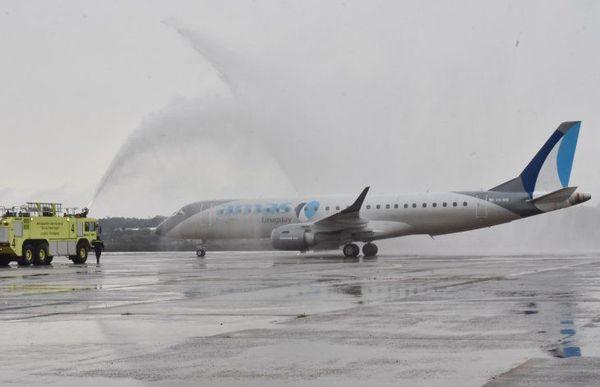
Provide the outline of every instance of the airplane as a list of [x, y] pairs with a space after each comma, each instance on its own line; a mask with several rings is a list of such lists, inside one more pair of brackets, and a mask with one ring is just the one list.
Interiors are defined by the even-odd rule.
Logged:
[[410, 193], [384, 196], [368, 196], [368, 186], [355, 199], [350, 196], [200, 201], [186, 205], [162, 222], [156, 229], [156, 233], [167, 238], [200, 240], [197, 257], [204, 257], [211, 242], [217, 244], [238, 241], [243, 246], [259, 241], [277, 250], [300, 251], [336, 250], [341, 247], [345, 257], [357, 257], [361, 250], [357, 243], [362, 243], [362, 251], [365, 257], [375, 257], [378, 253], [377, 240], [420, 234], [435, 236], [488, 227], [580, 204], [591, 199], [591, 194], [577, 191], [577, 186], [569, 186], [570, 177], [581, 121], [563, 122], [517, 177], [485, 191], [471, 191]]

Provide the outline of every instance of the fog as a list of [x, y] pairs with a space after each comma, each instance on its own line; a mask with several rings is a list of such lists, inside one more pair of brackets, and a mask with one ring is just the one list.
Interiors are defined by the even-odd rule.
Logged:
[[[22, 151], [7, 150], [7, 158], [23, 160], [13, 166], [14, 182], [0, 189], [0, 200], [16, 204], [23, 199], [70, 201], [69, 205], [83, 206], [94, 197], [92, 215], [100, 216], [168, 214], [190, 201], [239, 197], [357, 193], [368, 184], [372, 194], [436, 190], [487, 189], [517, 175], [561, 121], [583, 120], [571, 182], [593, 193], [600, 192], [595, 144], [600, 140], [598, 102], [600, 95], [599, 6], [597, 2], [529, 1], [484, 2], [394, 1], [335, 1], [177, 2], [133, 2], [117, 8], [115, 3], [62, 2], [56, 6], [37, 3], [35, 28], [29, 28], [31, 10], [15, 3], [2, 3], [5, 20], [3, 38], [15, 52], [22, 50], [15, 35], [29, 42], [29, 51], [47, 43], [44, 33], [73, 38], [81, 52], [103, 50], [89, 62], [86, 76], [69, 78], [70, 65], [59, 61], [71, 49], [57, 45], [57, 51], [45, 54], [57, 62], [52, 94], [41, 91], [55, 116], [76, 117], [86, 134], [81, 137], [66, 129], [70, 119], [41, 121], [20, 131], [32, 139], [51, 135], [59, 144], [78, 144], [51, 158], [22, 157]], [[16, 65], [0, 64], [0, 74], [6, 81], [19, 74], [20, 84], [8, 83], [20, 95], [16, 100], [4, 95], [1, 110], [6, 143], [23, 141], [12, 127], [29, 116], [27, 109], [37, 90]], [[91, 154], [85, 167], [72, 165], [73, 172], [86, 177], [52, 176], [72, 159], [84, 159]], [[115, 81], [91, 82], [94, 72], [103, 71], [108, 63]], [[74, 82], [92, 87], [94, 98], [73, 91]], [[43, 62], [26, 67], [34, 76]], [[87, 116], [81, 115], [81, 97], [86, 101]], [[137, 77], [154, 65], [150, 78]], [[44, 162], [53, 169], [35, 168]], [[33, 139], [32, 154], [39, 147]]]

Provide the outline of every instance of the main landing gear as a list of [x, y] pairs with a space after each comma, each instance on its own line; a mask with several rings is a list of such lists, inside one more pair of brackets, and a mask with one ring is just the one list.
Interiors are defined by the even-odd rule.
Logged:
[[378, 248], [375, 244], [371, 243], [365, 243], [367, 244], [363, 245], [362, 250], [365, 257], [372, 257], [376, 256], [378, 252]]
[[[360, 252], [360, 248], [355, 243], [350, 243], [343, 246], [343, 254], [347, 257], [357, 257]], [[378, 247], [374, 244], [369, 242], [364, 245], [363, 246], [362, 250], [365, 257], [372, 257], [376, 256], [378, 252]]]
[[202, 258], [206, 255], [206, 251], [204, 247], [199, 247], [196, 252], [197, 256], [197, 257]]
[[346, 244], [343, 248], [343, 254], [347, 257], [356, 257], [360, 254], [360, 249], [356, 244], [350, 243], [351, 244]]

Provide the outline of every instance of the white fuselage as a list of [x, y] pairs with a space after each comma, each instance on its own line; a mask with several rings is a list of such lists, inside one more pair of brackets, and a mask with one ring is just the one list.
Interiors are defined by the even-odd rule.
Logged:
[[[156, 230], [159, 235], [183, 239], [195, 239], [203, 241], [260, 240], [270, 239], [272, 247], [282, 250], [330, 249], [344, 246], [343, 251], [345, 256], [357, 256], [360, 248], [353, 242], [364, 242], [363, 253], [367, 256], [373, 256], [378, 252], [372, 241], [413, 234], [441, 235], [492, 226], [582, 203], [591, 199], [590, 193], [576, 192], [577, 187], [568, 186], [581, 121], [566, 121], [559, 126], [518, 176], [486, 191], [473, 191], [430, 193], [417, 193], [383, 196], [368, 195], [369, 187], [365, 187], [357, 198], [347, 196], [213, 201], [190, 203], [165, 220]], [[203, 255], [205, 250], [198, 250]]]
[[[479, 197], [458, 193], [422, 193], [367, 197], [360, 211], [360, 217], [369, 221], [369, 226], [378, 232], [368, 240], [383, 239], [412, 234], [423, 234], [436, 235], [464, 231], [509, 222], [521, 217], [496, 203], [503, 201], [507, 203], [511, 200], [508, 193], [505, 198], [490, 198], [484, 190]], [[216, 240], [269, 238], [274, 229], [283, 225], [317, 221], [338, 212], [351, 204], [354, 198], [347, 196], [338, 197], [318, 197], [242, 200], [225, 201], [217, 205], [210, 205], [172, 227], [168, 232], [168, 236], [181, 239]]]

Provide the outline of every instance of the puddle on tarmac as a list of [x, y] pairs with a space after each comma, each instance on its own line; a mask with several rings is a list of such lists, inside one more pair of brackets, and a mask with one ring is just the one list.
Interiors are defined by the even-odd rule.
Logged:
[[353, 284], [339, 284], [335, 285], [332, 285], [334, 290], [341, 293], [350, 295], [358, 297], [362, 297], [362, 287], [361, 285]]

